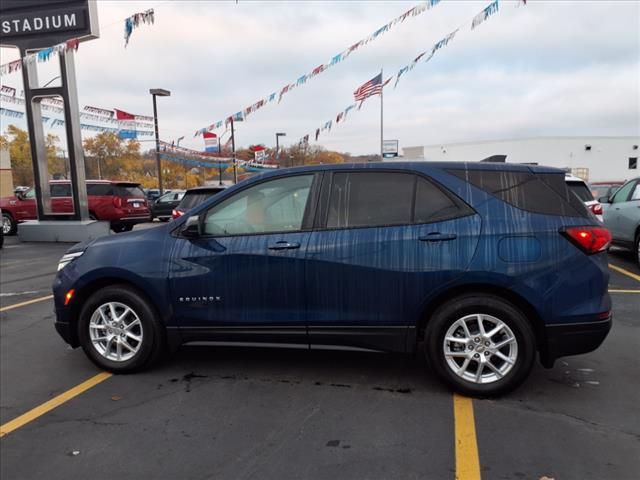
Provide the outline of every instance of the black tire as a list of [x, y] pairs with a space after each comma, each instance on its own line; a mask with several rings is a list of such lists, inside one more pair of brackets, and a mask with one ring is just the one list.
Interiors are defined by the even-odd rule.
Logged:
[[162, 222], [167, 222], [171, 219], [168, 217], [159, 217], [159, 220]]
[[14, 235], [16, 234], [17, 230], [17, 223], [10, 214], [2, 212], [2, 228], [4, 228], [4, 226], [5, 222], [9, 222], [10, 225], [9, 230], [4, 232], [4, 234], [9, 236]]
[[[513, 390], [521, 384], [529, 374], [534, 362], [536, 351], [535, 336], [530, 322], [514, 305], [497, 296], [478, 293], [463, 295], [450, 300], [436, 310], [428, 322], [425, 334], [425, 352], [429, 363], [439, 378], [459, 393], [470, 396], [487, 397], [503, 395]], [[501, 378], [490, 383], [476, 383], [460, 376], [448, 365], [444, 352], [444, 340], [448, 329], [459, 319], [471, 314], [480, 314], [489, 315], [498, 319], [512, 331], [517, 343], [517, 353], [513, 366]], [[476, 366], [476, 372], [478, 363], [469, 363]]]
[[[101, 368], [116, 373], [128, 373], [137, 371], [150, 366], [158, 360], [166, 350], [166, 337], [164, 328], [161, 324], [155, 310], [144, 297], [135, 290], [127, 286], [121, 285], [114, 285], [100, 289], [88, 298], [82, 308], [78, 323], [78, 338], [85, 353], [91, 361]], [[115, 361], [105, 357], [94, 346], [90, 336], [89, 325], [92, 316], [99, 307], [110, 302], [115, 302], [125, 305], [135, 312], [141, 324], [142, 337], [137, 352], [129, 359], [121, 361]]]
[[131, 231], [133, 229], [133, 225], [121, 224], [113, 224], [112, 223], [111, 228], [115, 233], [119, 233]]
[[89, 215], [90, 220], [96, 221], [98, 220], [95, 214], [96, 213], [90, 212]]
[[636, 262], [639, 268], [640, 266], [640, 232], [638, 232], [635, 239], [634, 246], [634, 253], [636, 258]]

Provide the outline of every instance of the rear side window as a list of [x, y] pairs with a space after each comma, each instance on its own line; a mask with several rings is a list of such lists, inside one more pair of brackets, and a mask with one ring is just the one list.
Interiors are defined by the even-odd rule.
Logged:
[[216, 193], [212, 192], [201, 192], [203, 193], [196, 192], [191, 193], [186, 193], [183, 198], [180, 204], [179, 203], [179, 208], [184, 211], [189, 210], [205, 202], [209, 198], [211, 197]]
[[455, 201], [436, 186], [423, 178], [418, 177], [416, 187], [415, 206], [414, 223], [426, 223], [444, 220], [472, 213], [469, 208]]
[[71, 184], [50, 184], [50, 193], [51, 197], [71, 197]]
[[517, 208], [534, 213], [552, 215], [589, 217], [590, 215], [585, 206], [574, 194], [569, 191], [563, 173], [551, 174], [535, 174], [531, 172], [520, 172], [489, 170], [456, 170], [452, 169], [448, 172], [497, 197], [503, 201]]
[[589, 189], [585, 183], [572, 181], [566, 183], [570, 191], [576, 195], [581, 201], [585, 202], [594, 200], [592, 195]]
[[467, 205], [446, 193], [436, 185], [422, 177], [407, 173], [385, 172], [334, 172], [331, 188], [327, 222], [327, 228], [367, 227], [436, 222], [472, 214], [473, 212]]
[[90, 196], [114, 196], [114, 190], [113, 185], [109, 184], [87, 184], [87, 194]]
[[115, 189], [116, 195], [126, 197], [136, 197], [145, 198], [144, 191], [140, 187], [134, 186], [128, 186], [118, 185], [114, 187]]
[[337, 173], [333, 175], [327, 224], [327, 228], [338, 228], [406, 224], [411, 223], [414, 182], [414, 176], [410, 174], [396, 173], [364, 172], [351, 172], [349, 173]]

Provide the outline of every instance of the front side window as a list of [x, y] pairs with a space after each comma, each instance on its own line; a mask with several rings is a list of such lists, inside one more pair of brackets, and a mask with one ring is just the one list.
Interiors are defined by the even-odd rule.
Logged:
[[412, 209], [414, 189], [414, 175], [410, 174], [390, 172], [341, 172], [333, 174], [327, 223], [327, 228], [342, 228], [410, 224], [412, 220]]
[[210, 209], [206, 214], [204, 222], [204, 233], [208, 235], [241, 235], [250, 234], [297, 231], [301, 230], [305, 212], [314, 175], [301, 175], [268, 181], [243, 190]]
[[617, 203], [626, 202], [634, 186], [635, 182], [631, 181], [622, 186], [615, 194], [612, 200], [612, 203]]

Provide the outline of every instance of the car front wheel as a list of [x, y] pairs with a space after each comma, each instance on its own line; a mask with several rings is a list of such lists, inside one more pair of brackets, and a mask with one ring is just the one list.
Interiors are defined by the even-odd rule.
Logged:
[[527, 318], [512, 304], [496, 296], [477, 294], [471, 294], [452, 299], [437, 309], [427, 325], [425, 336], [426, 353], [430, 364], [438, 376], [455, 390], [463, 394], [482, 397], [502, 395], [516, 388], [528, 375], [532, 367], [536, 350], [534, 333]]
[[17, 222], [7, 213], [2, 213], [2, 229], [4, 235], [15, 235], [17, 231]]
[[78, 336], [83, 349], [88, 357], [101, 368], [117, 373], [124, 373], [139, 370], [151, 364], [159, 358], [164, 350], [164, 335], [153, 309], [143, 297], [134, 290], [125, 286], [110, 286], [97, 291], [87, 300], [82, 309], [78, 324]]

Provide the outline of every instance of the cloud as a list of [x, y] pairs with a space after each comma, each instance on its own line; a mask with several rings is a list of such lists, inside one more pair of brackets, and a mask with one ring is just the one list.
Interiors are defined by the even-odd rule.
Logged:
[[[280, 104], [266, 106], [238, 127], [238, 142], [242, 145], [257, 143], [274, 144], [276, 131], [288, 132], [283, 144], [294, 143], [306, 134], [314, 135], [315, 129], [353, 102], [352, 91], [383, 68], [390, 76], [459, 25], [464, 25], [452, 43], [440, 51], [427, 63], [420, 63], [400, 81], [397, 89], [385, 89], [385, 137], [399, 139], [401, 146], [539, 135], [640, 135], [640, 34], [637, 27], [640, 3], [624, 1], [529, 2], [526, 7], [515, 8], [515, 2], [501, 2], [500, 12], [471, 32], [468, 26], [472, 17], [490, 2], [465, 1], [443, 2], [435, 8], [402, 23], [343, 62], [287, 95]], [[121, 109], [140, 114], [151, 114], [150, 87], [171, 89], [172, 97], [158, 99], [161, 137], [172, 139], [185, 135], [184, 145], [202, 149], [202, 139], [192, 137], [195, 130], [242, 109], [297, 78], [408, 9], [418, 2], [332, 1], [240, 2], [166, 2], [156, 6], [156, 25], [136, 28], [125, 50], [121, 23], [126, 16], [154, 5], [146, 2], [98, 2], [102, 38], [82, 45], [76, 58], [80, 103]], [[320, 143], [328, 148], [360, 154], [379, 151], [379, 99], [367, 100], [360, 111], [351, 111], [347, 121], [320, 135]], [[20, 75], [12, 74], [1, 81], [12, 86], [20, 83]], [[2, 50], [3, 63], [16, 53]]]

